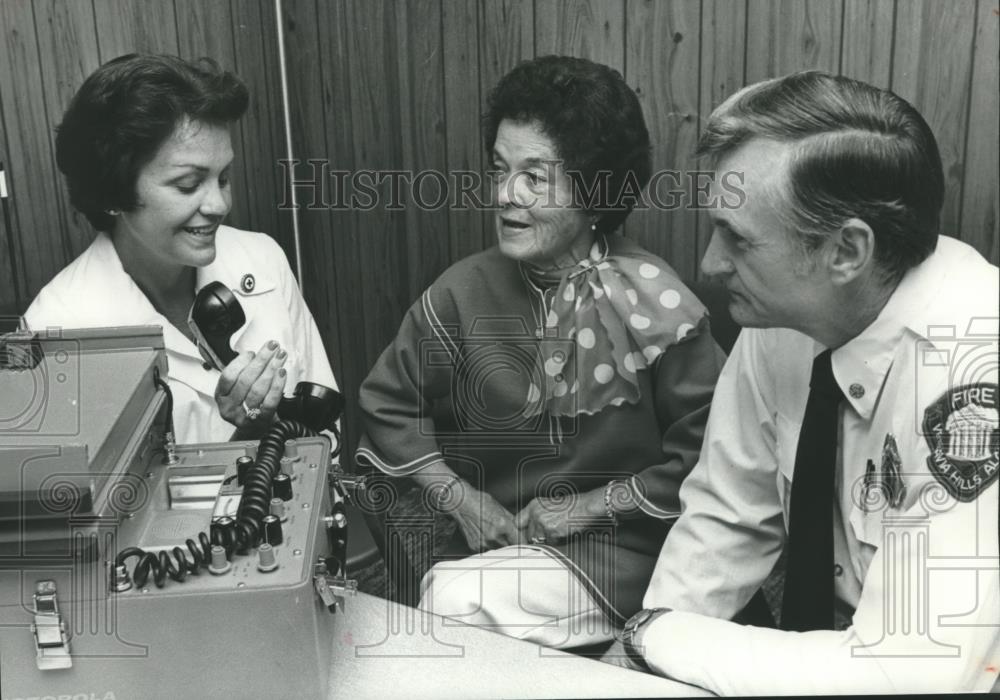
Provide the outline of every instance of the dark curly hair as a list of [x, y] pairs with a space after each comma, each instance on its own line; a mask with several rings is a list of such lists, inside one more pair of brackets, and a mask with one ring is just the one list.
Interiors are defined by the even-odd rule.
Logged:
[[611, 233], [620, 226], [637, 203], [637, 195], [647, 183], [651, 174], [650, 139], [638, 98], [619, 72], [607, 66], [584, 59], [565, 56], [544, 56], [521, 63], [503, 77], [489, 95], [483, 122], [486, 153], [491, 157], [500, 122], [505, 119], [526, 123], [537, 122], [554, 144], [572, 180], [577, 200], [582, 206], [598, 214], [598, 233]]
[[96, 230], [109, 231], [115, 219], [106, 210], [115, 209], [129, 211], [137, 206], [136, 183], [140, 169], [152, 159], [160, 147], [185, 118], [215, 125], [229, 124], [241, 118], [248, 106], [248, 92], [242, 81], [231, 73], [223, 71], [210, 59], [190, 62], [175, 56], [130, 54], [108, 61], [88, 77], [73, 98], [57, 130], [56, 141], [56, 160], [67, 181], [71, 204], [86, 216]]
[[875, 236], [875, 258], [889, 280], [899, 280], [906, 271], [924, 260], [935, 250], [944, 196], [944, 175], [936, 140], [925, 120], [914, 107], [891, 91], [852, 79], [817, 71], [806, 71], [753, 84], [731, 96], [712, 113], [701, 137], [697, 154], [716, 163], [752, 138], [767, 138], [794, 145], [794, 152], [787, 176], [790, 223], [796, 228], [807, 251], [814, 249], [849, 219], [856, 217], [868, 223]]

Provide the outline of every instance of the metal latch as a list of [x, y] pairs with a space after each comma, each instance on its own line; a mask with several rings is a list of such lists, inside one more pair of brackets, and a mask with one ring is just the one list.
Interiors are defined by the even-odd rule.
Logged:
[[338, 609], [343, 610], [345, 597], [357, 594], [357, 580], [349, 579], [344, 576], [329, 576], [325, 563], [321, 559], [316, 565], [314, 572], [314, 587], [324, 605], [331, 613], [335, 613]]
[[35, 610], [34, 621], [31, 628], [35, 637], [36, 651], [36, 662], [39, 670], [63, 669], [72, 667], [69, 645], [69, 639], [66, 633], [65, 624], [60, 615], [56, 596], [56, 583], [52, 580], [41, 580], [36, 583], [36, 590], [33, 597]]

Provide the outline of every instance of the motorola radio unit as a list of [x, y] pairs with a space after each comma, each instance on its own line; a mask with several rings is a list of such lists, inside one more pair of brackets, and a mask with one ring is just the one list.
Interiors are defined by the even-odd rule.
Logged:
[[37, 333], [18, 332], [0, 336], [0, 697], [172, 698], [180, 696], [324, 697], [328, 694], [330, 659], [344, 597], [356, 589], [346, 575], [347, 517], [342, 487], [336, 482], [336, 420], [343, 404], [336, 391], [303, 383], [286, 401], [269, 433], [260, 441], [174, 445], [166, 353], [158, 326]]

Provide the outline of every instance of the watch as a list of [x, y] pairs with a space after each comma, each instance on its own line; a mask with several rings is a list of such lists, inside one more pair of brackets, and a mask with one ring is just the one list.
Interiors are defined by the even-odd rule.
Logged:
[[668, 608], [652, 608], [641, 610], [628, 619], [624, 626], [621, 637], [624, 650], [628, 657], [641, 668], [651, 670], [640, 649], [634, 644], [639, 628], [672, 610]]

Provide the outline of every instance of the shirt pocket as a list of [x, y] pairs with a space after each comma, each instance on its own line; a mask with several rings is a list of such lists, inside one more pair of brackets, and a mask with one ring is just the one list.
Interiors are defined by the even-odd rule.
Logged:
[[[889, 507], [882, 505], [878, 505], [881, 499], [869, 499], [861, 492], [852, 494], [849, 519], [850, 527], [856, 542], [869, 547], [873, 550], [878, 548], [881, 543], [885, 513]], [[868, 502], [874, 505], [867, 506]]]
[[[873, 551], [882, 545], [886, 519], [901, 515], [906, 512], [915, 494], [909, 482], [914, 470], [910, 465], [921, 465], [926, 456], [918, 457], [912, 450], [913, 439], [907, 437], [917, 435], [913, 424], [905, 424], [893, 416], [890, 420], [877, 421], [870, 426], [858, 425], [845, 425], [845, 430], [856, 436], [853, 449], [844, 458], [850, 468], [845, 476], [845, 487], [850, 493], [841, 500], [842, 508], [849, 509], [848, 521], [850, 525], [848, 537], [853, 536], [858, 551]], [[900, 460], [896, 479], [888, 475], [892, 468], [883, 464], [887, 440], [890, 435], [894, 437]], [[902, 487], [902, 502], [895, 506], [891, 504], [892, 493], [897, 492]], [[900, 405], [892, 413], [899, 417], [907, 408]], [[868, 464], [874, 468], [870, 475]]]

